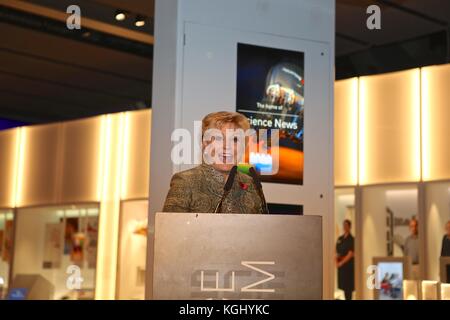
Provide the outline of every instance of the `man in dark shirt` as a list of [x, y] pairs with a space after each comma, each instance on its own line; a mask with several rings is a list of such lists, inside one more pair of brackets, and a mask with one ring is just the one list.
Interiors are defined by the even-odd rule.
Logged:
[[446, 236], [445, 234], [442, 241], [441, 256], [444, 257], [450, 257], [450, 221], [448, 221], [446, 225]]
[[344, 234], [338, 238], [336, 246], [336, 265], [338, 269], [338, 285], [339, 289], [343, 290], [345, 295], [346, 300], [352, 300], [352, 293], [354, 290], [354, 238], [351, 234], [351, 220], [345, 220], [343, 224]]
[[[450, 219], [446, 224], [446, 235], [444, 235], [442, 242], [441, 253], [441, 257], [450, 257]], [[446, 268], [446, 282], [450, 282], [450, 265], [447, 265]]]

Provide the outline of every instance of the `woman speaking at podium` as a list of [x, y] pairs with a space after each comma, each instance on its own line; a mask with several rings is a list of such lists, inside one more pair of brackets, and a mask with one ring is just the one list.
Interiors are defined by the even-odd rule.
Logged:
[[[244, 115], [234, 112], [215, 112], [204, 117], [202, 121], [202, 164], [194, 168], [174, 174], [171, 180], [170, 189], [166, 198], [163, 210], [165, 212], [229, 213], [246, 213], [255, 214], [264, 212], [264, 206], [258, 189], [251, 177], [236, 170], [236, 166], [244, 149], [239, 143], [239, 139], [235, 136], [228, 134], [234, 129], [242, 129], [244, 133], [249, 127], [248, 119]], [[209, 135], [210, 131], [216, 134]]]

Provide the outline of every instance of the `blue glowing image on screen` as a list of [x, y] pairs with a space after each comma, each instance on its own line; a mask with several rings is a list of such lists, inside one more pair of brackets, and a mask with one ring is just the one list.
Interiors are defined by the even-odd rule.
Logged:
[[270, 154], [266, 153], [257, 153], [251, 152], [249, 156], [249, 163], [253, 165], [260, 173], [270, 173], [272, 172], [273, 164], [272, 157]]

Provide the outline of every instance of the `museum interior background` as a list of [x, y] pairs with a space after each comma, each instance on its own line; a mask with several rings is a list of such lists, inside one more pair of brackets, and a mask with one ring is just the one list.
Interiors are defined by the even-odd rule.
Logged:
[[[30, 6], [21, 6], [18, 1], [0, 1], [0, 9], [6, 18], [0, 21], [0, 28], [5, 36], [0, 52], [0, 115], [2, 127], [0, 137], [0, 298], [4, 298], [12, 277], [20, 273], [39, 274], [54, 286], [53, 299], [144, 299], [147, 220], [149, 188], [151, 115], [152, 23], [153, 2], [129, 1], [127, 11], [133, 15], [132, 21], [119, 25], [114, 16], [119, 6], [116, 0], [103, 0], [96, 2], [82, 1], [93, 11], [91, 18], [120, 28], [99, 30], [93, 28], [75, 38], [48, 30], [43, 23], [38, 31], [20, 23], [18, 17], [27, 12], [25, 21], [58, 20], [51, 10], [61, 10], [69, 1], [29, 1]], [[350, 219], [355, 237], [356, 299], [373, 299], [373, 293], [366, 287], [367, 269], [375, 257], [403, 257], [401, 246], [408, 235], [408, 224], [413, 217], [419, 221], [419, 264], [417, 279], [440, 282], [439, 253], [445, 224], [450, 218], [450, 92], [450, 71], [447, 30], [450, 19], [437, 1], [430, 1], [425, 9], [421, 1], [379, 3], [385, 13], [385, 28], [375, 35], [355, 26], [365, 23], [364, 4], [356, 4], [351, 1], [336, 1], [336, 80], [334, 90], [334, 240], [341, 234], [343, 219]], [[85, 280], [81, 290], [68, 290], [66, 267], [72, 264], [80, 266]], [[94, 35], [113, 34], [124, 41], [113, 44]], [[134, 22], [138, 15], [146, 16], [147, 25], [138, 28]], [[334, 298], [343, 299], [343, 293], [335, 287]], [[71, 48], [66, 52], [54, 49], [61, 46]], [[69, 103], [66, 97], [75, 97], [76, 103]]]
[[[89, 274], [79, 295], [92, 296], [95, 288], [96, 298], [143, 298], [143, 270], [145, 266], [146, 226], [150, 148], [150, 110], [105, 115], [81, 120], [15, 128], [0, 132], [0, 149], [3, 155], [0, 166], [1, 210], [0, 224], [2, 247], [1, 278], [7, 288], [10, 268], [12, 275], [19, 273], [40, 273], [56, 286], [55, 299], [71, 293], [65, 289], [66, 269], [71, 262], [78, 262]], [[335, 238], [342, 233], [342, 221], [348, 218], [354, 222], [354, 233], [356, 237], [357, 277], [360, 287], [356, 294], [369, 300], [372, 296], [368, 289], [361, 289], [361, 283], [365, 282], [365, 270], [375, 256], [387, 256], [387, 242], [386, 236], [388, 208], [394, 212], [394, 235], [401, 239], [408, 235], [408, 222], [414, 215], [419, 221], [421, 279], [439, 280], [439, 252], [445, 224], [450, 218], [450, 129], [447, 124], [450, 114], [449, 108], [450, 64], [337, 81], [335, 87]], [[77, 256], [64, 237], [72, 232], [79, 233], [83, 241], [83, 250]], [[402, 256], [402, 250], [394, 243], [393, 256]], [[12, 234], [13, 218], [16, 225], [15, 235]]]

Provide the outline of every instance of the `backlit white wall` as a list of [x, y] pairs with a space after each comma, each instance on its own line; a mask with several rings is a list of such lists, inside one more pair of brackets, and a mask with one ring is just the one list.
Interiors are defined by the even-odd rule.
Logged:
[[185, 128], [193, 130], [193, 121], [200, 120], [208, 113], [221, 110], [234, 111], [236, 102], [236, 42], [243, 42], [264, 46], [301, 51], [305, 52], [305, 173], [303, 186], [276, 184], [263, 184], [268, 202], [299, 204], [304, 205], [304, 214], [323, 215], [324, 253], [324, 298], [332, 298], [333, 211], [333, 135], [333, 119], [332, 115], [334, 68], [334, 41], [335, 5], [333, 0], [227, 0], [157, 0], [155, 4], [155, 36], [153, 82], [151, 163], [150, 176], [149, 241], [147, 285], [147, 298], [151, 297], [151, 285], [154, 213], [161, 210], [172, 174], [184, 168], [172, 164], [170, 157], [172, 144], [170, 138], [174, 128]]

